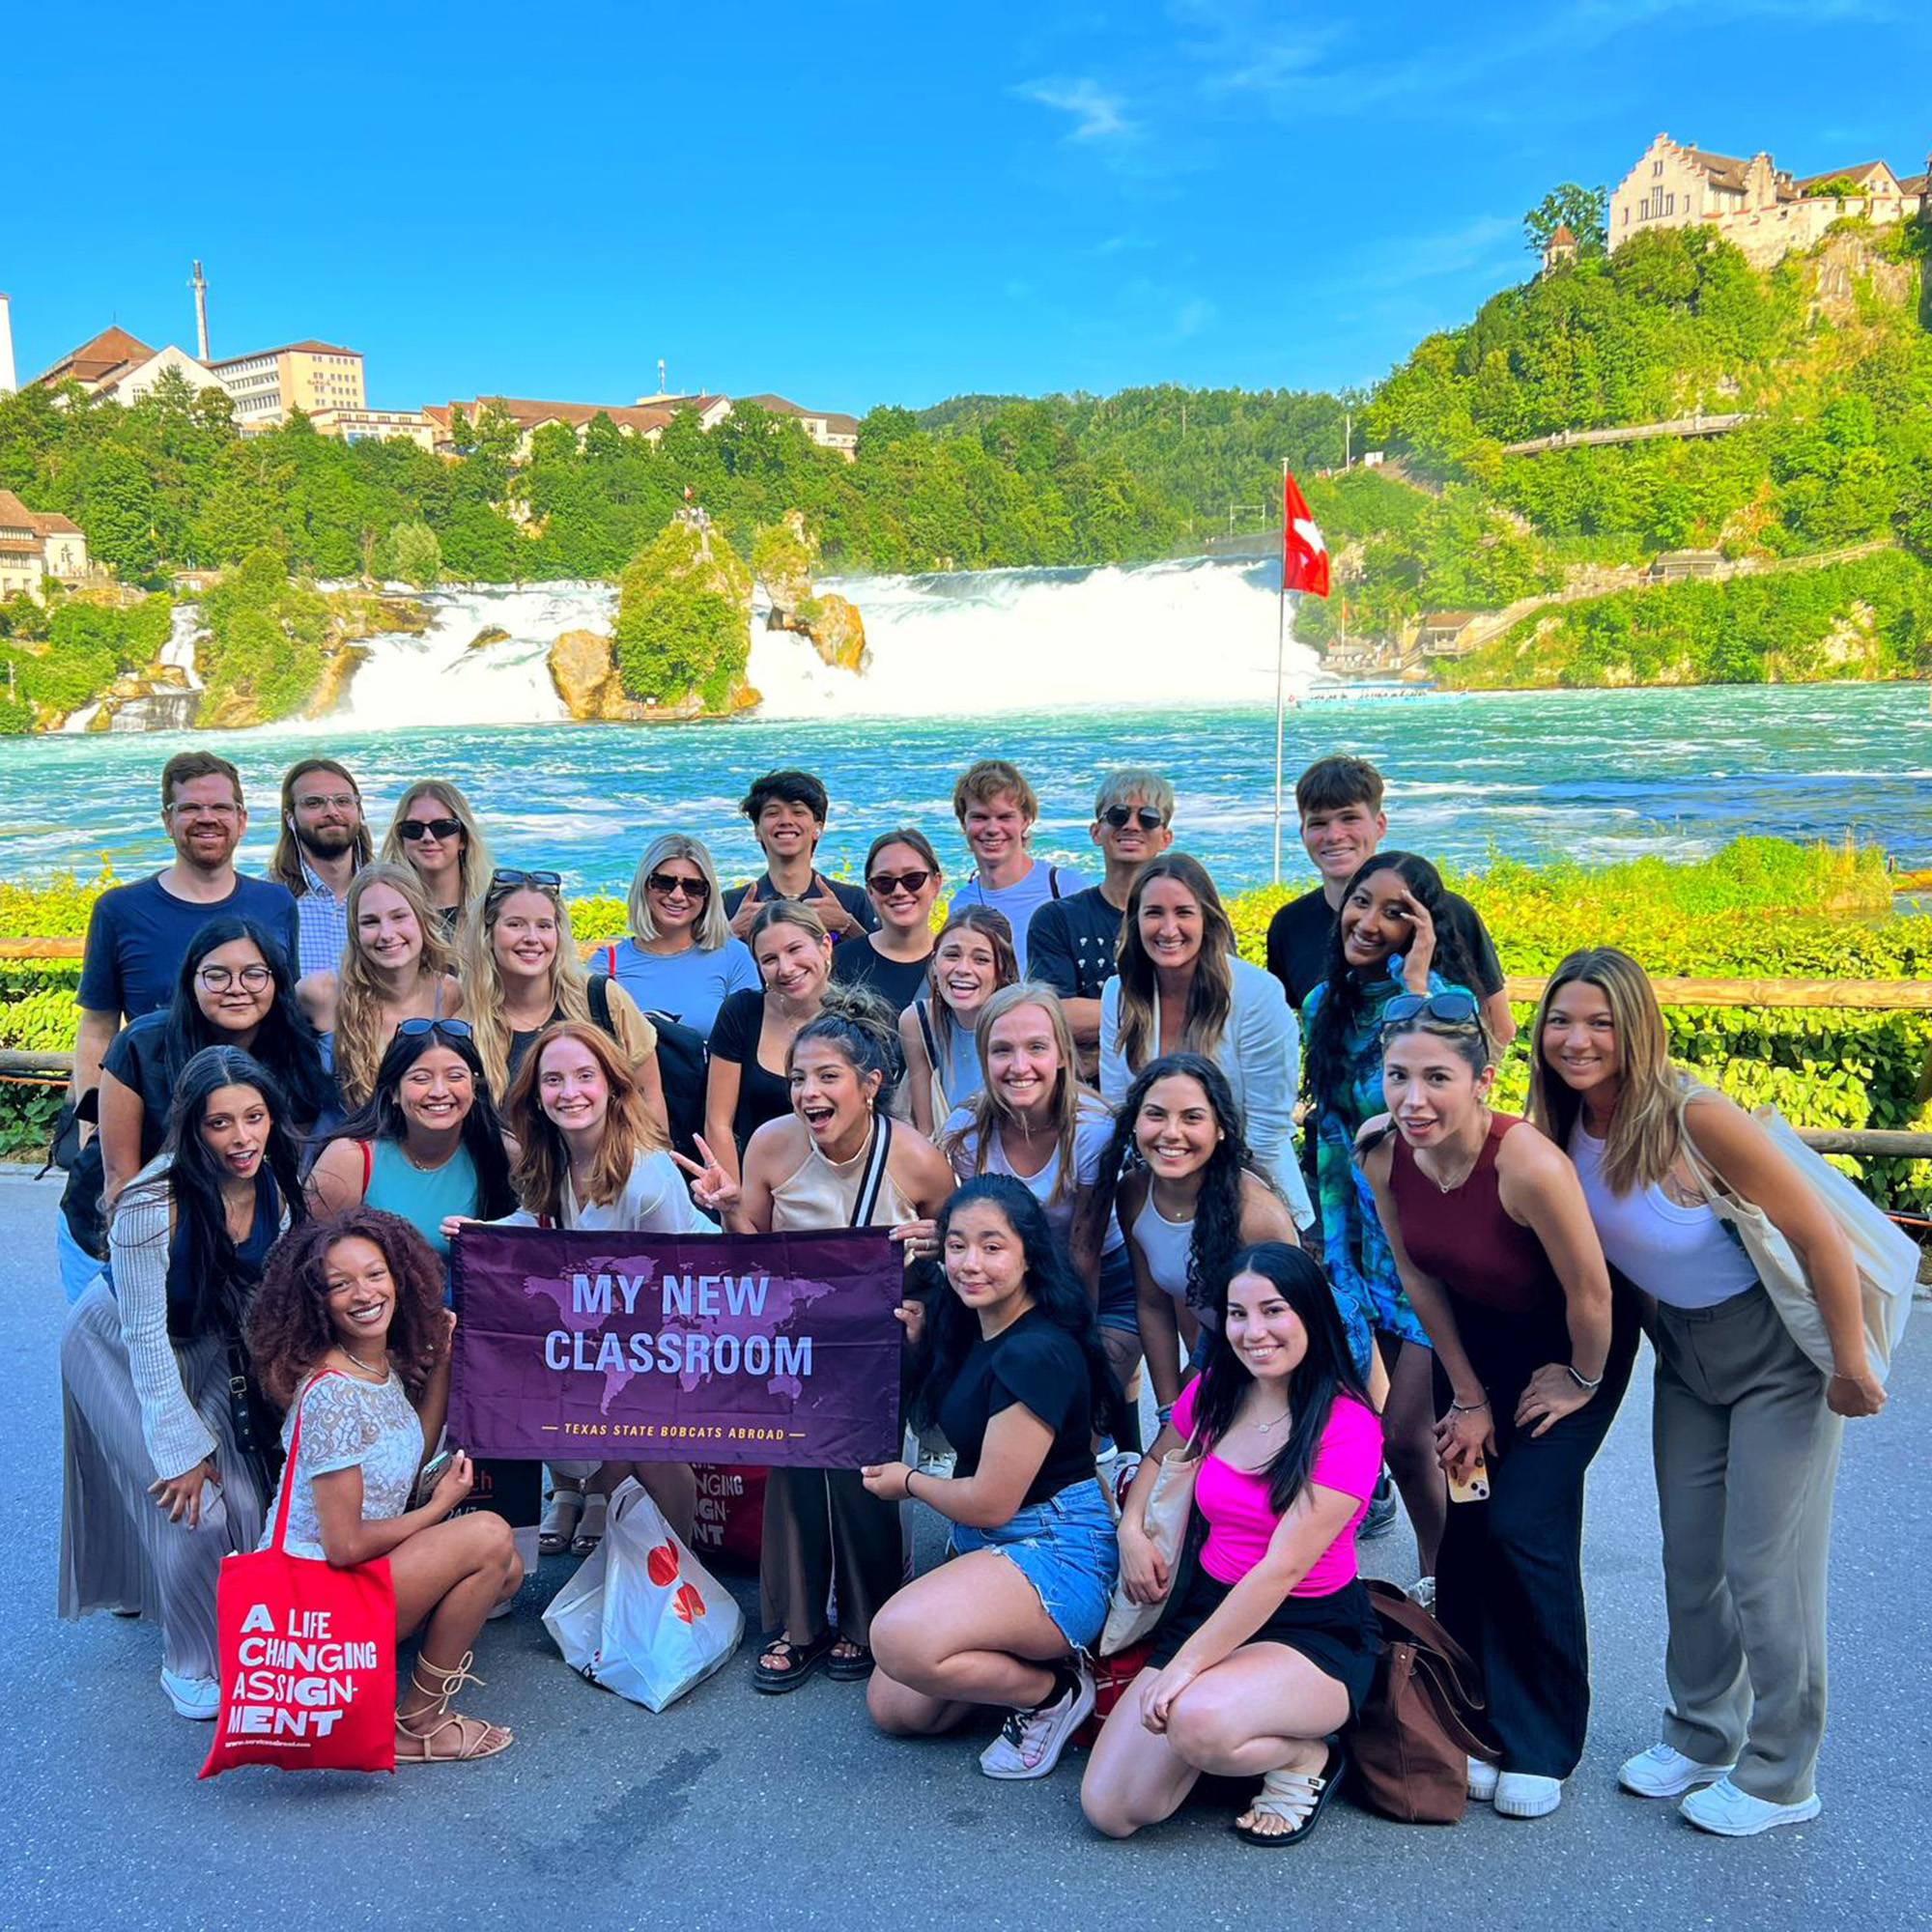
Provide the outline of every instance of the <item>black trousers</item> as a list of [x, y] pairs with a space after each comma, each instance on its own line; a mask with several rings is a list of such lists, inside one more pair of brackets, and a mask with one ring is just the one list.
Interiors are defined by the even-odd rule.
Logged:
[[[1586, 1469], [1608, 1433], [1630, 1378], [1639, 1332], [1635, 1297], [1621, 1286], [1614, 1292], [1612, 1340], [1602, 1384], [1589, 1403], [1538, 1436], [1516, 1429], [1513, 1418], [1520, 1394], [1537, 1368], [1570, 1360], [1570, 1341], [1563, 1321], [1502, 1315], [1452, 1295], [1459, 1334], [1491, 1402], [1498, 1454], [1491, 1461], [1488, 1501], [1451, 1502], [1436, 1571], [1436, 1615], [1480, 1668], [1488, 1700], [1489, 1727], [1500, 1745], [1502, 1770], [1564, 1779], [1581, 1757], [1589, 1711], [1588, 1637], [1580, 1562]], [[1435, 1376], [1438, 1413], [1446, 1413], [1452, 1392], [1439, 1361]]]

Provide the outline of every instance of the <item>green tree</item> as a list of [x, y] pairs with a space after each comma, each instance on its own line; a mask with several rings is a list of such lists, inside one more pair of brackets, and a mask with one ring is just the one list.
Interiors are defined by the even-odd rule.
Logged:
[[389, 533], [387, 548], [387, 574], [419, 588], [433, 587], [442, 576], [443, 560], [441, 548], [435, 531], [418, 519], [397, 523]]
[[1577, 243], [1578, 257], [1600, 255], [1606, 249], [1608, 191], [1603, 186], [1588, 188], [1568, 181], [1547, 194], [1541, 203], [1525, 214], [1523, 222], [1525, 243], [1531, 252], [1540, 256], [1558, 229], [1567, 225]]

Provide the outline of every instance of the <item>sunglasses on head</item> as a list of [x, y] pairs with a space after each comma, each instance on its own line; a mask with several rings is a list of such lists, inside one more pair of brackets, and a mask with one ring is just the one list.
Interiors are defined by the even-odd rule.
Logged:
[[427, 837], [433, 837], [440, 841], [459, 836], [463, 829], [460, 821], [453, 817], [439, 817], [427, 821], [404, 820], [396, 828], [399, 837], [407, 842], [416, 842]]
[[458, 1019], [431, 1018], [410, 1018], [399, 1023], [395, 1029], [395, 1037], [412, 1039], [439, 1035], [467, 1041], [472, 1037], [472, 1028], [468, 1022]]
[[1463, 989], [1456, 988], [1431, 994], [1404, 993], [1389, 1000], [1382, 1011], [1382, 1032], [1417, 1019], [1453, 1028], [1473, 1027], [1479, 1020], [1480, 1004], [1473, 994]]
[[870, 875], [867, 881], [868, 890], [881, 897], [890, 895], [899, 889], [915, 894], [923, 890], [933, 875], [929, 868], [913, 868], [898, 874], [880, 872]]
[[700, 902], [709, 898], [710, 885], [701, 878], [690, 879], [654, 870], [647, 876], [646, 883], [648, 890], [662, 896], [670, 897], [681, 894], [688, 898]]
[[554, 895], [562, 885], [561, 873], [552, 870], [527, 870], [500, 867], [493, 872], [488, 890], [489, 895], [497, 896], [522, 889], [531, 889]]
[[1101, 814], [1103, 820], [1113, 831], [1122, 831], [1133, 820], [1142, 831], [1151, 832], [1160, 828], [1165, 822], [1162, 813], [1151, 807], [1130, 808], [1122, 805], [1108, 807]]

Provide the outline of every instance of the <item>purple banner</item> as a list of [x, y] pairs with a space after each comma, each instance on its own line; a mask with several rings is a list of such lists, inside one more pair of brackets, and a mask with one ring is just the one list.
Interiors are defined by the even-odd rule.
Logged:
[[452, 1274], [458, 1318], [449, 1409], [449, 1438], [474, 1454], [500, 1458], [613, 1459], [845, 1468], [898, 1457], [901, 1328], [895, 1316], [904, 1289], [900, 1255], [882, 1229], [705, 1236], [469, 1226], [453, 1241]]

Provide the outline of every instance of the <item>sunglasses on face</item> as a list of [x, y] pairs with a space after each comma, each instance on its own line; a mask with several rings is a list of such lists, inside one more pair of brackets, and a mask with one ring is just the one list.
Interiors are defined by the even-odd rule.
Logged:
[[469, 1041], [472, 1037], [472, 1027], [461, 1019], [411, 1018], [399, 1023], [395, 1029], [395, 1037], [412, 1039], [434, 1036], [438, 1036]]
[[1103, 822], [1116, 832], [1124, 830], [1130, 822], [1136, 822], [1142, 831], [1151, 833], [1164, 825], [1163, 815], [1151, 807], [1132, 808], [1117, 805], [1108, 808], [1101, 815]]
[[521, 889], [531, 889], [552, 895], [559, 890], [562, 882], [560, 873], [554, 870], [526, 870], [500, 867], [493, 872], [488, 891], [490, 896], [498, 896]]
[[710, 886], [702, 879], [690, 879], [654, 870], [647, 876], [646, 885], [651, 892], [668, 898], [681, 895], [690, 899], [700, 902], [707, 900], [710, 895]]
[[928, 868], [914, 868], [898, 874], [881, 872], [871, 875], [867, 882], [868, 890], [878, 896], [885, 897], [901, 889], [909, 893], [916, 894], [923, 890], [933, 875]]
[[1450, 1027], [1472, 1027], [1478, 1020], [1481, 1005], [1472, 993], [1457, 988], [1431, 994], [1403, 993], [1388, 1001], [1382, 1012], [1382, 1032], [1418, 1018]]
[[398, 836], [407, 842], [416, 842], [427, 837], [441, 840], [447, 840], [459, 835], [463, 829], [460, 821], [452, 817], [440, 817], [426, 821], [405, 820], [397, 827]]

